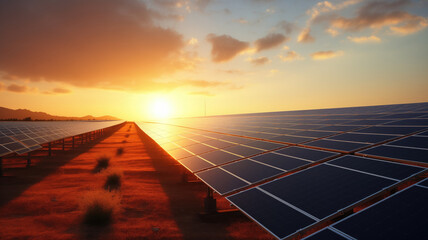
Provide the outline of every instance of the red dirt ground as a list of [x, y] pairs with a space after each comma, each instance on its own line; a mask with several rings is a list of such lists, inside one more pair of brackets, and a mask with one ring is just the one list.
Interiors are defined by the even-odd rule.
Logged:
[[[201, 221], [198, 214], [202, 209], [206, 186], [201, 183], [181, 183], [182, 167], [164, 152], [148, 137], [137, 133], [134, 123], [127, 123], [113, 134], [95, 142], [81, 147], [74, 151], [68, 151], [49, 157], [39, 157], [31, 167], [5, 168], [6, 177], [0, 177], [0, 239], [273, 239], [262, 228], [241, 214], [220, 217], [208, 222]], [[102, 173], [93, 173], [97, 158], [105, 155], [111, 158], [109, 169], [123, 171], [122, 186], [117, 194], [121, 197], [119, 211], [115, 213], [112, 224], [105, 227], [93, 227], [83, 224], [83, 211], [81, 207], [83, 197], [89, 192], [100, 191], [103, 187], [106, 176]], [[219, 208], [229, 207], [226, 200], [218, 199]], [[121, 146], [125, 152], [117, 157], [116, 152]]]

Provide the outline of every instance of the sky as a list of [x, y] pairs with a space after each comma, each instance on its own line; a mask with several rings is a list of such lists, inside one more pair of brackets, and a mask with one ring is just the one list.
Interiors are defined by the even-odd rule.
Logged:
[[15, 109], [28, 109], [62, 116], [111, 115], [128, 120], [149, 120], [162, 117], [182, 117], [374, 105], [420, 102], [428, 102], [428, 0], [336, 0], [326, 1], [304, 0], [146, 0], [66, 0], [0, 0], [0, 106]]

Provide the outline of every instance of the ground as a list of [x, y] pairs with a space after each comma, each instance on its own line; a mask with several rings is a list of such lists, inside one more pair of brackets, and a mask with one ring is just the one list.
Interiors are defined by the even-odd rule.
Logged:
[[[0, 177], [0, 239], [203, 239], [271, 239], [272, 237], [259, 226], [240, 213], [211, 219], [203, 222], [197, 214], [203, 210], [203, 200], [207, 187], [201, 182], [185, 183], [180, 180], [183, 168], [148, 137], [144, 134], [138, 134], [136, 126], [132, 123], [127, 123], [118, 130], [102, 138], [81, 146], [75, 150], [57, 151], [50, 157], [46, 156], [46, 151], [40, 151], [34, 154], [31, 167], [26, 167], [23, 161], [16, 158], [5, 159], [5, 177]], [[121, 189], [113, 193], [121, 199], [114, 213], [112, 223], [107, 226], [99, 227], [89, 226], [83, 223], [84, 205], [88, 194], [102, 192], [106, 176], [108, 171], [118, 171], [123, 173]], [[97, 173], [93, 172], [97, 159], [103, 155], [111, 158], [108, 170]], [[229, 203], [223, 198], [216, 196], [219, 208], [230, 208]], [[118, 148], [123, 148], [123, 154], [117, 155]]]

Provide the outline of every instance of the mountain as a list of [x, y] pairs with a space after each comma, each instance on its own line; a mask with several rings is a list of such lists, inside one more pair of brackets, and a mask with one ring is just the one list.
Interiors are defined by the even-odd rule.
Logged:
[[56, 116], [48, 114], [44, 112], [35, 112], [25, 109], [15, 109], [17, 110], [0, 107], [0, 119], [4, 120], [5, 119], [15, 119], [22, 120], [25, 118], [29, 118], [29, 117], [33, 120], [119, 120], [118, 118], [111, 116], [105, 115], [107, 116], [95, 117], [90, 115], [82, 117], [74, 117]]

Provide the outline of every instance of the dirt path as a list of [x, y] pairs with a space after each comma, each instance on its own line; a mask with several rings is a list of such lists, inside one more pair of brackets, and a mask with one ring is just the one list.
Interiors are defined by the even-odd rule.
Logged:
[[[0, 178], [0, 239], [265, 239], [271, 237], [260, 228], [244, 217], [227, 218], [212, 222], [204, 222], [199, 219], [197, 213], [202, 210], [202, 203], [206, 188], [202, 183], [180, 183], [180, 176], [181, 167], [164, 152], [149, 138], [143, 134], [138, 135], [135, 124], [128, 123], [115, 133], [82, 151], [58, 155], [46, 161], [42, 160], [34, 167], [13, 171], [18, 176], [11, 178]], [[123, 171], [122, 186], [118, 193], [121, 197], [120, 210], [114, 216], [113, 223], [107, 227], [89, 227], [82, 224], [82, 211], [80, 206], [84, 195], [89, 192], [101, 190], [106, 177], [104, 173], [93, 173], [97, 158], [104, 155], [111, 157], [109, 169]], [[227, 204], [224, 200], [219, 200], [219, 205], [223, 207]], [[123, 148], [123, 155], [116, 154], [118, 148]]]

